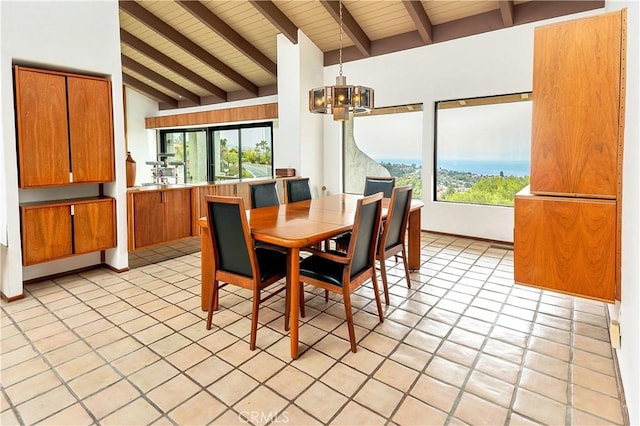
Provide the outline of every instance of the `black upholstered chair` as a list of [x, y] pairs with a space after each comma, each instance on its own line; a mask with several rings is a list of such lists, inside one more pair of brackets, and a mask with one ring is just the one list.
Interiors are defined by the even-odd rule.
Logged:
[[379, 177], [367, 176], [365, 179], [365, 185], [363, 195], [368, 196], [374, 194], [378, 192], [382, 192], [384, 198], [390, 198], [392, 190], [395, 185], [395, 177]]
[[310, 188], [309, 182], [309, 178], [300, 178], [298, 179], [286, 179], [285, 184], [286, 202], [289, 203], [306, 200], [310, 200], [312, 198]]
[[[219, 289], [230, 283], [253, 291], [253, 305], [251, 319], [250, 349], [255, 350], [259, 307], [260, 303], [286, 289], [286, 285], [262, 299], [260, 291], [286, 277], [287, 267], [286, 254], [271, 250], [254, 247], [242, 198], [238, 197], [228, 197], [206, 196], [207, 206], [207, 219], [210, 232], [213, 255], [214, 270], [206, 328], [211, 330], [213, 311], [218, 309], [219, 299]], [[285, 309], [285, 329], [288, 329], [289, 302]], [[285, 298], [288, 303], [289, 297], [288, 291]]]
[[388, 279], [387, 278], [385, 260], [392, 256], [396, 256], [401, 255], [403, 263], [408, 287], [411, 288], [405, 245], [405, 240], [412, 195], [412, 185], [405, 185], [407, 186], [394, 187], [392, 192], [387, 214], [382, 233], [379, 242], [376, 257], [380, 264], [381, 273], [385, 298], [385, 303], [389, 305]]
[[251, 209], [263, 207], [275, 206], [280, 204], [276, 187], [276, 180], [267, 180], [249, 184], [250, 189]]
[[[365, 179], [365, 186], [363, 194], [365, 196], [369, 196], [382, 191], [384, 198], [391, 198], [391, 193], [395, 185], [395, 177], [379, 177], [367, 176]], [[336, 249], [344, 251], [348, 247], [351, 236], [351, 232], [347, 232], [334, 239]]]
[[342, 294], [344, 299], [345, 312], [352, 352], [356, 352], [356, 344], [350, 295], [353, 291], [371, 279], [378, 311], [379, 321], [384, 322], [376, 274], [375, 257], [379, 234], [382, 205], [382, 197], [380, 193], [358, 200], [351, 240], [347, 253], [306, 249], [313, 254], [300, 262], [300, 281], [330, 291]]

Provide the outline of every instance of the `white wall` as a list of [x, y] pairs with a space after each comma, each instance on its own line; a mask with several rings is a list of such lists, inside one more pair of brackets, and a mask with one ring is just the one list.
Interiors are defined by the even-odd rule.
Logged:
[[99, 263], [99, 255], [81, 256], [56, 262], [50, 262], [27, 269], [22, 269], [19, 209], [19, 201], [51, 198], [53, 194], [63, 195], [67, 193], [76, 195], [93, 189], [57, 189], [53, 191], [31, 190], [18, 190], [15, 125], [14, 120], [12, 63], [83, 73], [102, 75], [111, 78], [114, 113], [115, 152], [116, 160], [116, 183], [105, 184], [105, 194], [117, 198], [118, 248], [106, 252], [106, 262], [117, 269], [127, 268], [126, 233], [125, 166], [124, 133], [121, 66], [120, 61], [118, 2], [95, 2], [89, 1], [59, 2], [1, 1], [0, 28], [1, 47], [0, 74], [2, 137], [2, 148], [4, 156], [3, 170], [6, 193], [1, 201], [5, 205], [8, 230], [8, 248], [0, 248], [2, 269], [0, 277], [2, 293], [9, 298], [22, 295], [22, 280]]
[[274, 143], [274, 162], [277, 167], [294, 167], [298, 175], [309, 177], [312, 194], [316, 196], [322, 195], [323, 177], [323, 151], [322, 116], [310, 114], [308, 110], [308, 90], [313, 87], [321, 86], [323, 75], [323, 54], [310, 40], [304, 33], [298, 30], [298, 44], [292, 44], [283, 34], [278, 34], [277, 44], [278, 60], [278, 105], [279, 127], [278, 137]]
[[[638, 365], [640, 360], [640, 268], [638, 260], [640, 256], [640, 132], [640, 79], [640, 3], [630, 0], [624, 6], [628, 7], [626, 103], [625, 140], [623, 163], [622, 224], [622, 290], [619, 317], [621, 328], [621, 347], [617, 352], [629, 412], [630, 424], [640, 426], [640, 369]], [[617, 7], [622, 5], [616, 2], [612, 5]]]
[[139, 185], [144, 182], [152, 182], [151, 168], [145, 164], [145, 161], [155, 161], [157, 153], [156, 131], [145, 129], [145, 118], [158, 115], [159, 110], [158, 103], [132, 89], [126, 88], [126, 103], [127, 127], [126, 131], [127, 143], [127, 148], [135, 162], [137, 170], [135, 184]]

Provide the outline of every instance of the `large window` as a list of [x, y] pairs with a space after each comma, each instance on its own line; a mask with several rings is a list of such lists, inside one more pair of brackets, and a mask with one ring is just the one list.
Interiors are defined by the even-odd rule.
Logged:
[[514, 202], [514, 195], [529, 183], [531, 123], [531, 93], [521, 93], [510, 95], [436, 102], [435, 183], [435, 197], [436, 201], [512, 206]]
[[413, 198], [421, 198], [422, 192], [422, 134], [423, 120], [422, 103], [392, 107], [376, 108], [368, 115], [356, 115], [344, 124], [343, 155], [344, 191], [348, 193], [363, 193], [365, 176], [396, 176], [396, 185], [412, 184], [413, 188]]
[[196, 183], [218, 180], [236, 179], [273, 176], [272, 155], [272, 122], [226, 126], [221, 126], [198, 129], [174, 129], [160, 131], [159, 152], [163, 154], [172, 154], [166, 159], [170, 162], [185, 163], [177, 166], [181, 182]]

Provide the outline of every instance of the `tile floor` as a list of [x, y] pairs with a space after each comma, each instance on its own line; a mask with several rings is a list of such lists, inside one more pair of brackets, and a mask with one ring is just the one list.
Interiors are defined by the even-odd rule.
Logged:
[[[132, 259], [133, 270], [120, 274], [100, 269], [27, 286], [25, 299], [1, 305], [1, 424], [123, 424], [272, 424], [368, 424], [488, 424], [546, 424], [559, 425], [624, 424], [625, 420], [606, 324], [604, 304], [514, 285], [511, 250], [472, 240], [424, 233], [422, 237], [422, 268], [412, 274], [412, 289], [407, 289], [400, 270], [392, 270], [391, 302], [383, 324], [378, 325], [370, 285], [353, 296], [358, 352], [350, 353], [342, 303], [335, 296], [326, 304], [321, 293], [306, 289], [307, 316], [301, 321], [301, 355], [297, 361], [289, 358], [289, 337], [283, 330], [283, 297], [273, 297], [261, 309], [256, 351], [248, 350], [250, 301], [246, 290], [223, 290], [220, 310], [214, 314], [214, 328], [207, 332], [199, 297], [199, 252], [181, 247], [172, 252], [165, 247]], [[167, 254], [177, 254], [179, 258], [164, 260]]]

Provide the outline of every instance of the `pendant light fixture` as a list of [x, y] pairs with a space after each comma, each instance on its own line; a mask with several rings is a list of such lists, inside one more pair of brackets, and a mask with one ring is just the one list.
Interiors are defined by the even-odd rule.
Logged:
[[339, 74], [336, 78], [336, 84], [333, 86], [325, 86], [309, 90], [309, 109], [311, 113], [332, 114], [335, 121], [344, 121], [348, 120], [350, 116], [350, 112], [367, 112], [372, 110], [374, 106], [374, 91], [371, 87], [347, 85], [346, 80], [346, 76], [343, 75], [342, 52], [343, 48], [343, 30], [342, 7], [342, 0], [339, 1], [339, 25], [340, 29], [339, 60]]

